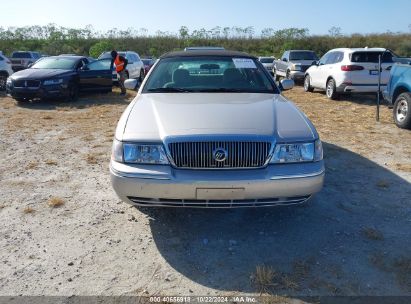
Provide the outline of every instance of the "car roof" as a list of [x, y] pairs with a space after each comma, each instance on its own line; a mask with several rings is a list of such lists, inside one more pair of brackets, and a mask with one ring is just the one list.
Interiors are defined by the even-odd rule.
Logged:
[[86, 56], [82, 56], [78, 55], [74, 56], [59, 55], [55, 56], [50, 56], [45, 58], [57, 58], [61, 59], [62, 58], [73, 59], [80, 60], [84, 58], [88, 58]]
[[289, 52], [315, 52], [313, 50], [303, 49], [292, 49], [294, 50], [289, 50]]
[[330, 50], [331, 51], [340, 51], [353, 53], [354, 52], [367, 52], [365, 51], [374, 52], [380, 52], [389, 51], [388, 49], [382, 48], [370, 48], [364, 47], [366, 48], [338, 48]]
[[211, 56], [232, 57], [253, 58], [253, 59], [257, 58], [253, 56], [246, 53], [237, 51], [221, 50], [189, 50], [185, 51], [181, 51], [171, 52], [165, 54], [160, 57], [160, 59], [166, 58], [181, 57], [194, 57]]

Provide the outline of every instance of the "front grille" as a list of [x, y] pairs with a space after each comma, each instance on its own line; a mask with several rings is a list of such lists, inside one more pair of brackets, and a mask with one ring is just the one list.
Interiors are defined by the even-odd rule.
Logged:
[[[271, 146], [271, 142], [241, 141], [243, 142], [233, 141], [210, 141], [204, 142], [199, 141], [195, 142], [183, 142], [169, 143], [168, 147], [172, 160], [177, 168], [201, 168], [205, 169], [228, 168], [256, 168], [264, 166], [270, 153]], [[225, 155], [225, 160], [221, 161], [217, 161], [215, 155], [219, 151], [224, 151]]]
[[32, 87], [36, 88], [40, 86], [40, 81], [38, 80], [17, 80], [13, 82], [13, 86], [16, 87]]
[[225, 208], [248, 207], [256, 207], [279, 206], [301, 204], [307, 201], [310, 197], [310, 194], [305, 196], [289, 197], [278, 198], [278, 197], [271, 198], [255, 199], [225, 200], [200, 200], [180, 199], [152, 198], [130, 197], [132, 196], [127, 197], [130, 201], [136, 204], [143, 206], [150, 206], [173, 207], [188, 207], [211, 208]]

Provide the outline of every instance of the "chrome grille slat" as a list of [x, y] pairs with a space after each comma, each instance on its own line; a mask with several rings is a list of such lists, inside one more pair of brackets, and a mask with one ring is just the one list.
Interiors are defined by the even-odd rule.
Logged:
[[[167, 147], [171, 158], [174, 165], [179, 168], [219, 169], [226, 168], [259, 168], [264, 166], [269, 156], [271, 146], [271, 142], [265, 141], [236, 141], [231, 140], [227, 141], [201, 141], [169, 142]], [[221, 148], [227, 151], [227, 156], [225, 160], [220, 162], [216, 161], [213, 156], [215, 150]]]

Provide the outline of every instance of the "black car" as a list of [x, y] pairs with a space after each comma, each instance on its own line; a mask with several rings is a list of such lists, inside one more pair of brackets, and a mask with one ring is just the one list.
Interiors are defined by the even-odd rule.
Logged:
[[18, 101], [25, 101], [37, 99], [62, 98], [69, 100], [73, 100], [77, 99], [79, 92], [93, 91], [108, 92], [112, 91], [113, 73], [110, 60], [99, 60], [91, 62], [87, 57], [81, 56], [53, 56], [40, 59], [29, 68], [15, 73], [7, 79], [6, 93]]

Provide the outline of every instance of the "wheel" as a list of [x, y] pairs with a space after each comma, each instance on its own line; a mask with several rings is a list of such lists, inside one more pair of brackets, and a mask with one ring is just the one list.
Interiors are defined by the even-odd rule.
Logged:
[[291, 75], [289, 70], [287, 70], [286, 75], [285, 79], [286, 78], [287, 79], [291, 79]]
[[145, 76], [144, 74], [144, 70], [140, 70], [139, 80], [140, 84], [143, 80]]
[[313, 92], [314, 88], [310, 85], [310, 76], [308, 75], [306, 75], [304, 79], [304, 91], [307, 92]]
[[278, 76], [275, 68], [273, 68], [273, 78], [274, 78], [276, 82], [277, 80], [278, 82], [279, 78]]
[[334, 100], [336, 100], [338, 97], [338, 93], [336, 92], [336, 88], [334, 78], [333, 80], [332, 78], [328, 80], [326, 87], [326, 95], [329, 99]]
[[73, 83], [70, 83], [68, 89], [68, 95], [66, 99], [68, 101], [76, 101], [78, 99], [79, 95], [79, 89], [77, 84]]
[[399, 95], [395, 101], [393, 111], [393, 115], [395, 123], [399, 128], [410, 129], [411, 129], [411, 93], [407, 92], [408, 93], [403, 93]]
[[2, 91], [6, 89], [6, 84], [8, 76], [7, 74], [3, 73], [1, 73], [0, 76], [0, 91]]

